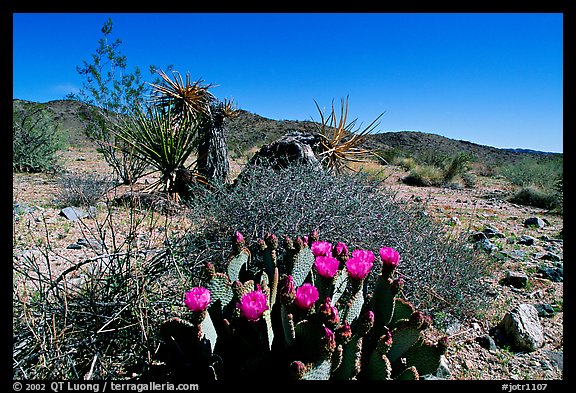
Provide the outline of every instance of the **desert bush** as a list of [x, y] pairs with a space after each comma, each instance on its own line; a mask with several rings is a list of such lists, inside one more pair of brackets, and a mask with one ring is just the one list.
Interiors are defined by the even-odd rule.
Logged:
[[439, 186], [443, 183], [444, 177], [443, 171], [439, 167], [431, 165], [418, 165], [411, 169], [407, 176], [405, 176], [402, 180], [405, 184], [417, 186]]
[[509, 201], [515, 203], [548, 209], [562, 211], [563, 205], [563, 159], [561, 155], [556, 157], [534, 157], [526, 158], [516, 164], [508, 164], [502, 165], [499, 169], [499, 173], [519, 188]]
[[13, 167], [13, 171], [18, 172], [52, 172], [57, 170], [58, 164], [57, 152], [65, 146], [65, 138], [59, 127], [58, 123], [51, 122], [49, 117], [45, 115], [45, 110], [38, 106], [24, 112], [13, 111], [13, 148], [12, 153]]
[[95, 173], [81, 172], [83, 173], [65, 173], [59, 177], [59, 186], [56, 201], [58, 205], [62, 207], [69, 206], [94, 206], [102, 196], [114, 186], [113, 180], [108, 176]]
[[418, 165], [413, 157], [405, 157], [403, 158], [402, 158], [396, 163], [400, 166], [405, 170], [407, 170], [409, 171], [413, 169]]
[[393, 194], [361, 173], [335, 176], [324, 171], [302, 166], [292, 166], [278, 171], [264, 167], [246, 167], [240, 181], [231, 187], [216, 187], [212, 190], [197, 189], [190, 203], [195, 230], [186, 237], [182, 251], [184, 259], [195, 262], [191, 269], [205, 262], [225, 264], [225, 251], [230, 247], [230, 234], [239, 229], [249, 241], [265, 237], [267, 233], [274, 233], [280, 238], [286, 236], [293, 237], [316, 230], [325, 241], [341, 241], [354, 248], [376, 249], [381, 243], [396, 248], [404, 257], [402, 273], [406, 281], [405, 291], [407, 298], [419, 308], [436, 309], [448, 309], [460, 315], [466, 315], [485, 300], [479, 280], [487, 271], [489, 263], [473, 253], [463, 240], [447, 240], [444, 227], [425, 216], [418, 210], [396, 200]]
[[498, 172], [513, 184], [521, 187], [534, 186], [538, 187], [544, 190], [554, 190], [556, 180], [563, 175], [563, 160], [562, 156], [556, 157], [540, 157], [536, 156], [526, 158], [514, 164], [504, 164], [500, 167]]
[[513, 195], [508, 198], [508, 201], [513, 203], [541, 208], [551, 210], [561, 208], [562, 201], [559, 199], [561, 194], [554, 191], [544, 191], [534, 186], [526, 186], [528, 187], [523, 187], [516, 191]]

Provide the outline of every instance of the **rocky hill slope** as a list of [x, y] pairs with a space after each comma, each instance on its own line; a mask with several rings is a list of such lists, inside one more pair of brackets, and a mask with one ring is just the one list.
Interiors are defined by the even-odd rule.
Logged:
[[[409, 155], [424, 155], [428, 154], [450, 156], [459, 152], [469, 153], [479, 161], [489, 164], [496, 164], [506, 162], [512, 162], [530, 155], [554, 155], [558, 153], [547, 153], [530, 150], [514, 149], [502, 149], [449, 138], [434, 134], [415, 131], [399, 131], [374, 134], [374, 138], [365, 147], [381, 151], [392, 148], [397, 149]], [[227, 121], [225, 128], [229, 149], [232, 154], [239, 154], [269, 143], [290, 131], [301, 131], [310, 132], [317, 129], [318, 124], [311, 121], [285, 120], [275, 120], [266, 118], [244, 110], [238, 110], [237, 116]], [[70, 145], [84, 145], [90, 143], [84, 134], [85, 127], [97, 123], [91, 112], [91, 106], [81, 102], [72, 100], [57, 100], [44, 103], [38, 103], [13, 99], [13, 111], [30, 110], [34, 108], [42, 108], [45, 114], [61, 124], [61, 129], [66, 131]]]

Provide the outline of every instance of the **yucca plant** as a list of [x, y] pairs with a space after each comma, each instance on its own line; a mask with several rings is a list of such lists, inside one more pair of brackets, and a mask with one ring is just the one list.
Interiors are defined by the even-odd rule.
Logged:
[[[165, 108], [153, 106], [143, 111], [136, 112], [133, 116], [121, 123], [113, 129], [114, 134], [126, 143], [126, 148], [130, 148], [137, 158], [145, 162], [161, 174], [160, 178], [148, 187], [152, 189], [160, 188], [170, 193], [174, 193], [176, 174], [177, 170], [190, 168], [193, 163], [186, 166], [186, 162], [196, 148], [195, 133], [194, 129], [198, 125], [187, 117], [179, 117], [174, 115], [172, 108]], [[198, 180], [203, 181], [199, 176]]]
[[210, 84], [203, 84], [204, 81], [200, 79], [193, 83], [188, 72], [184, 81], [180, 73], [172, 70], [173, 80], [162, 70], [156, 70], [164, 82], [163, 84], [150, 84], [156, 92], [151, 101], [156, 106], [172, 109], [172, 113], [176, 120], [186, 118], [189, 120], [196, 120], [200, 116], [210, 114], [210, 104], [215, 101], [215, 97], [208, 91], [214, 85]]
[[348, 97], [341, 101], [340, 117], [338, 118], [333, 103], [331, 109], [331, 113], [326, 117], [315, 100], [315, 103], [320, 115], [320, 121], [317, 132], [321, 139], [319, 156], [322, 164], [331, 171], [340, 174], [346, 169], [353, 170], [347, 163], [354, 162], [366, 162], [370, 156], [377, 156], [377, 152], [361, 147], [367, 142], [378, 125], [377, 121], [383, 114], [381, 114], [365, 128], [355, 130], [356, 119], [348, 123]]
[[[204, 84], [202, 79], [192, 82], [189, 72], [184, 80], [178, 72], [172, 72], [173, 80], [167, 74], [160, 70], [158, 72], [164, 82], [162, 85], [152, 84], [156, 92], [156, 96], [151, 100], [155, 105], [165, 108], [170, 107], [177, 123], [185, 120], [195, 125], [195, 128], [190, 130], [195, 132], [193, 143], [195, 143], [197, 158], [195, 171], [191, 172], [211, 182], [227, 182], [229, 175], [228, 150], [223, 125], [225, 119], [234, 116], [236, 112], [231, 101], [225, 100], [221, 102], [214, 97], [209, 91], [213, 84]], [[183, 189], [185, 185], [179, 185], [179, 188]]]

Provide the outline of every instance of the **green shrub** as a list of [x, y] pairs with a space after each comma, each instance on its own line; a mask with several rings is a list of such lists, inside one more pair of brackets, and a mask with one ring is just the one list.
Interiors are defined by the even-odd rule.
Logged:
[[513, 184], [519, 187], [519, 190], [508, 200], [514, 203], [558, 211], [563, 212], [563, 155], [549, 157], [545, 156], [537, 156], [525, 159], [516, 164], [508, 164], [501, 166], [499, 172], [503, 176]]
[[502, 165], [499, 169], [499, 173], [506, 178], [513, 184], [522, 187], [535, 186], [544, 190], [553, 190], [556, 185], [558, 178], [562, 177], [563, 171], [563, 155], [550, 157], [542, 156], [538, 156], [526, 158], [516, 163]]
[[439, 186], [443, 183], [444, 177], [443, 171], [439, 167], [431, 165], [418, 165], [412, 168], [407, 176], [402, 179], [405, 184], [417, 186]]
[[483, 289], [479, 282], [480, 277], [487, 272], [488, 262], [481, 259], [462, 240], [448, 240], [444, 233], [445, 228], [416, 209], [400, 202], [378, 182], [372, 181], [361, 173], [336, 176], [299, 165], [276, 171], [265, 167], [247, 167], [241, 180], [232, 187], [217, 187], [210, 192], [200, 188], [192, 193], [197, 196], [190, 203], [194, 232], [187, 235], [181, 257], [189, 262], [189, 269], [200, 269], [204, 262], [225, 264], [223, 250], [230, 248], [230, 234], [237, 230], [243, 233], [248, 241], [266, 237], [266, 233], [274, 233], [281, 239], [285, 236], [294, 237], [316, 230], [325, 241], [342, 241], [352, 248], [375, 249], [383, 245], [396, 248], [405, 258], [400, 272], [406, 279], [405, 295], [417, 308], [448, 309], [453, 313], [463, 315], [473, 310], [484, 301]]
[[509, 202], [551, 210], [559, 208], [561, 206], [561, 202], [559, 199], [559, 194], [555, 192], [544, 191], [534, 186], [529, 186], [527, 187], [522, 187], [508, 199]]
[[46, 110], [39, 106], [35, 106], [24, 112], [13, 111], [13, 171], [18, 172], [30, 172], [34, 173], [56, 171], [58, 163], [57, 151], [65, 147], [65, 138], [59, 127], [58, 123], [54, 123], [46, 113]]
[[470, 162], [472, 158], [470, 154], [462, 152], [460, 152], [449, 158], [445, 161], [444, 168], [444, 181], [447, 182], [452, 181], [455, 177], [460, 176], [466, 173], [469, 169]]

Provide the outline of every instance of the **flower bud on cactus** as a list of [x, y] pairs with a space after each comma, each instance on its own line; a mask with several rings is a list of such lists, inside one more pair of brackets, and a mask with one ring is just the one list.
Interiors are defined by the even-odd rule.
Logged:
[[432, 325], [432, 321], [431, 317], [419, 311], [415, 311], [411, 316], [409, 320], [409, 323], [416, 328], [420, 330], [424, 330], [431, 326]]
[[264, 240], [265, 240], [266, 245], [272, 249], [273, 250], [277, 249], [278, 245], [278, 239], [276, 235], [272, 234], [268, 233], [270, 234], [267, 234]]
[[325, 327], [325, 335], [322, 339], [321, 348], [321, 357], [325, 357], [329, 355], [335, 350], [336, 346], [335, 336], [334, 332], [327, 327]]
[[243, 245], [245, 241], [243, 235], [237, 230], [236, 230], [234, 235], [233, 240], [235, 243], [239, 245]]
[[404, 280], [401, 278], [396, 278], [398, 279], [394, 279], [391, 284], [391, 290], [393, 295], [395, 295], [399, 293], [402, 289], [404, 285]]
[[376, 348], [377, 352], [381, 355], [383, 355], [387, 353], [391, 347], [393, 343], [393, 339], [392, 334], [387, 329], [386, 331], [379, 339]]
[[317, 230], [313, 230], [309, 235], [308, 237], [308, 241], [310, 245], [313, 243], [318, 241], [319, 239], [319, 234]]
[[349, 256], [349, 251], [345, 243], [341, 242], [339, 242], [333, 247], [332, 254], [341, 264], [343, 264], [348, 260]]
[[301, 380], [303, 378], [306, 371], [306, 367], [303, 362], [299, 361], [295, 361], [290, 364], [290, 372], [293, 377], [297, 380]]
[[446, 353], [447, 349], [449, 345], [449, 339], [446, 335], [438, 340], [437, 345], [438, 348], [443, 354]]
[[284, 238], [284, 248], [289, 251], [293, 251], [294, 249], [294, 243], [290, 237], [286, 235]]
[[304, 248], [305, 248], [305, 244], [303, 240], [300, 236], [298, 236], [294, 244], [294, 251], [298, 253], [299, 252]]
[[344, 323], [337, 328], [335, 332], [337, 342], [343, 345], [347, 344], [350, 340], [352, 336], [352, 332], [350, 324], [346, 321], [344, 321]]
[[279, 283], [279, 291], [281, 303], [287, 306], [291, 305], [295, 298], [296, 293], [295, 286], [292, 276], [288, 275], [283, 277]]
[[216, 270], [214, 265], [212, 263], [208, 262], [206, 262], [204, 266], [206, 272], [210, 277], [215, 275], [216, 274]]
[[361, 337], [362, 336], [366, 335], [372, 328], [374, 324], [374, 320], [375, 316], [373, 311], [369, 310], [362, 315], [361, 314], [361, 318], [359, 321], [358, 329], [358, 333]]
[[295, 304], [300, 308], [304, 310], [308, 310], [312, 308], [312, 307], [319, 297], [319, 293], [316, 287], [309, 283], [305, 283], [297, 288], [295, 298]]
[[328, 296], [325, 301], [319, 307], [318, 312], [322, 318], [322, 322], [332, 329], [336, 327], [340, 321], [339, 313], [337, 308], [331, 304], [331, 300]]

